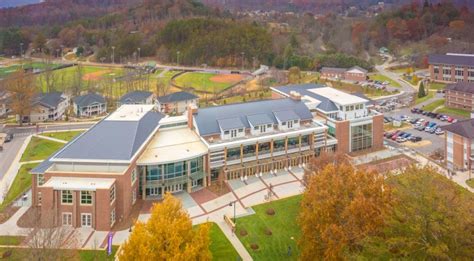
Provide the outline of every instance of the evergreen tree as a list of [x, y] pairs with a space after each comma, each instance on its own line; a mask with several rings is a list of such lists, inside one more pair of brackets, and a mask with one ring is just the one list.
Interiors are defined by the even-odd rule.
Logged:
[[421, 98], [426, 96], [428, 94], [426, 94], [423, 82], [421, 82], [420, 85], [418, 93], [418, 98]]

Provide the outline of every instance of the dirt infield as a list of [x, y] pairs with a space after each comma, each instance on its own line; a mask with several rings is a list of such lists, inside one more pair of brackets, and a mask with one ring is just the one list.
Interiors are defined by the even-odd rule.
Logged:
[[101, 79], [102, 79], [103, 74], [104, 75], [112, 72], [112, 70], [101, 70], [103, 71], [99, 71], [85, 74], [82, 78], [86, 81], [97, 81]]
[[218, 83], [236, 83], [244, 79], [245, 78], [241, 75], [237, 74], [218, 74], [220, 75], [216, 75], [210, 78], [210, 81]]

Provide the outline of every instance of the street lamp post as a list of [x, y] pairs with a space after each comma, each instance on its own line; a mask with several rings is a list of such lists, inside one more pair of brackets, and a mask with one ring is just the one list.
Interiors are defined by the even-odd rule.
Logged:
[[23, 56], [23, 43], [20, 43], [20, 58], [24, 57]]
[[242, 57], [242, 72], [244, 69], [244, 63], [245, 57], [244, 59], [245, 52], [243, 52], [241, 53]]
[[232, 202], [231, 203], [230, 201], [229, 206], [233, 206], [234, 208], [234, 212], [233, 221], [235, 226], [236, 222], [236, 201]]
[[115, 64], [115, 46], [112, 46], [112, 63]]
[[180, 51], [177, 51], [177, 64], [179, 67], [179, 61]]
[[137, 48], [138, 52], [138, 61], [137, 62], [141, 61], [140, 60], [141, 52], [141, 48]]

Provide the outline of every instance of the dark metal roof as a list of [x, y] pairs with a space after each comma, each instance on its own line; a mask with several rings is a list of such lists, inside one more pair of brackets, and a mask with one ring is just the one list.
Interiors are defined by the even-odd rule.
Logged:
[[182, 91], [183, 92], [178, 92], [174, 93], [164, 96], [158, 97], [158, 101], [161, 103], [170, 103], [182, 101], [197, 99], [199, 97], [195, 95], [194, 94]]
[[347, 70], [346, 68], [342, 68], [328, 67], [322, 67], [321, 69], [321, 73], [340, 73], [342, 74], [346, 72]]
[[220, 129], [218, 120], [238, 118], [245, 126], [245, 128], [250, 128], [250, 124], [246, 117], [257, 114], [264, 114], [273, 121], [274, 124], [279, 124], [275, 117], [274, 112], [286, 110], [291, 111], [298, 115], [300, 120], [311, 120], [313, 117], [309, 110], [303, 102], [290, 99], [279, 99], [277, 100], [268, 100], [234, 104], [199, 109], [197, 114], [194, 115], [197, 130], [201, 136], [206, 136], [220, 134]]
[[446, 86], [446, 90], [453, 91], [469, 93], [474, 94], [474, 83], [464, 82], [457, 82], [459, 83], [450, 84]]
[[295, 120], [299, 120], [300, 118], [294, 111], [290, 110], [284, 110], [282, 111], [278, 111], [274, 112], [275, 117], [281, 122], [285, 122]]
[[139, 121], [111, 120], [103, 120], [65, 146], [63, 150], [56, 154], [52, 160], [56, 159], [87, 160], [130, 160], [142, 145], [158, 126], [160, 120], [165, 116], [161, 113], [150, 111], [144, 115]]
[[51, 92], [49, 93], [41, 94], [34, 100], [33, 105], [41, 104], [42, 105], [46, 107], [54, 109], [55, 108], [63, 101], [66, 99], [63, 96], [62, 98], [63, 93], [59, 92]]
[[77, 106], [81, 107], [85, 107], [91, 105], [95, 103], [104, 104], [106, 102], [104, 97], [98, 94], [94, 93], [88, 93], [88, 94], [74, 98], [74, 102]]
[[451, 132], [470, 139], [474, 139], [474, 119], [467, 119], [469, 120], [464, 120], [448, 125], [440, 127], [447, 132]]
[[153, 93], [148, 91], [132, 91], [122, 96], [119, 101], [122, 104], [140, 104], [145, 102]]
[[327, 86], [319, 84], [299, 84], [295, 85], [289, 85], [285, 86], [275, 87], [273, 88], [289, 96], [291, 91], [295, 91], [301, 94], [301, 96], [308, 96], [316, 99], [320, 101], [321, 103], [316, 107], [319, 109], [325, 112], [337, 111], [339, 110], [337, 106], [329, 99], [323, 96], [317, 94], [313, 92], [309, 91], [310, 89], [321, 88], [327, 87]]
[[474, 66], [474, 56], [451, 55], [446, 55], [434, 54], [429, 56], [429, 64], [442, 64], [451, 65], [470, 66]]
[[251, 115], [247, 116], [247, 120], [249, 121], [252, 126], [257, 126], [262, 125], [273, 124], [273, 120], [266, 114], [254, 114], [256, 115]]
[[357, 66], [354, 66], [350, 68], [347, 70], [351, 70], [354, 69], [362, 71], [363, 73], [367, 73], [369, 72], [365, 69], [361, 67]]
[[242, 122], [240, 118], [237, 117], [235, 118], [221, 119], [217, 120], [218, 123], [221, 129], [225, 131], [230, 130], [236, 129], [240, 129], [245, 128], [245, 126]]

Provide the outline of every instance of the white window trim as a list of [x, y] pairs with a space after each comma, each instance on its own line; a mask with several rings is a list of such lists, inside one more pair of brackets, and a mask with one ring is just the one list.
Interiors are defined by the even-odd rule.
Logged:
[[[92, 220], [93, 216], [92, 218], [92, 213], [81, 213], [81, 227], [92, 227], [92, 222], [93, 224]], [[84, 225], [83, 221], [83, 217], [85, 216], [90, 216], [90, 225]]]
[[[70, 190], [61, 190], [61, 205], [73, 205], [74, 201], [74, 191]], [[70, 191], [72, 196], [72, 202], [70, 203], [64, 203], [63, 200], [63, 191]]]
[[[72, 212], [62, 212], [61, 221], [62, 226], [72, 226], [72, 222], [73, 218], [72, 216]], [[65, 215], [67, 215], [71, 217], [71, 221], [70, 219], [71, 223], [69, 224], [65, 224], [64, 220], [65, 222]]]

